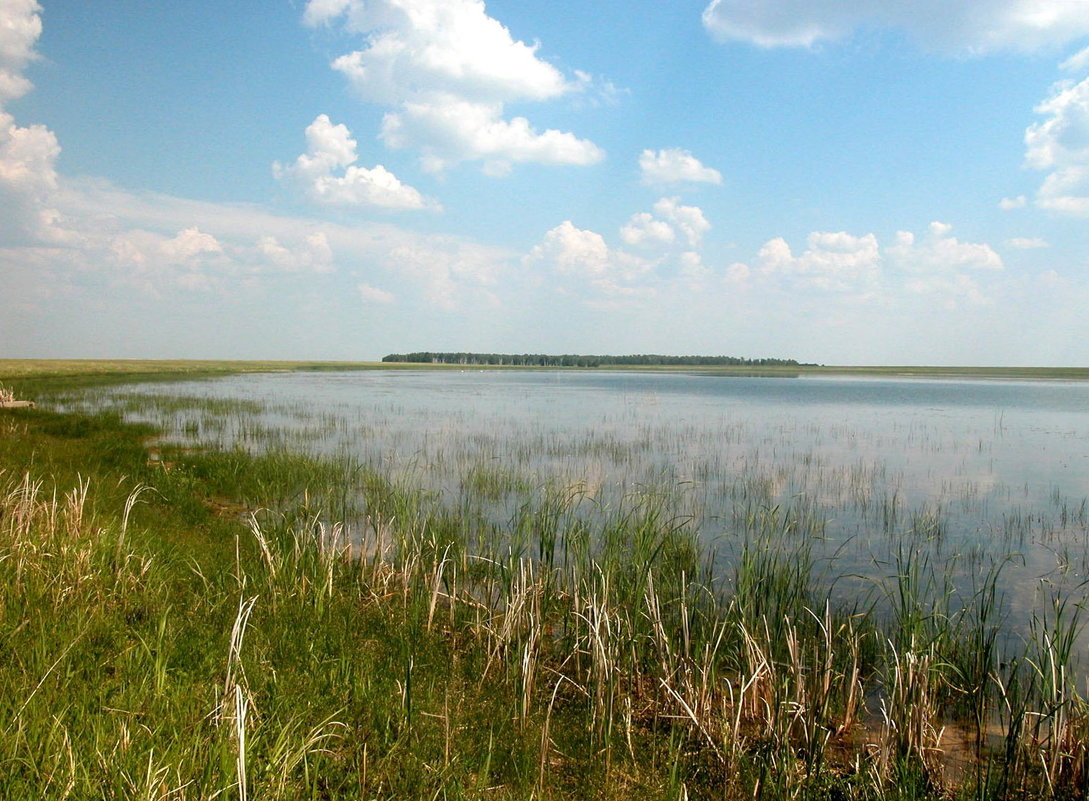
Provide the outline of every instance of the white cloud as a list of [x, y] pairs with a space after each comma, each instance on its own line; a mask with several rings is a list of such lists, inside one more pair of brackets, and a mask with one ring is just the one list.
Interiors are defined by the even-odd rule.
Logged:
[[72, 254], [77, 260], [76, 269], [87, 274], [103, 274], [108, 276], [111, 284], [134, 287], [145, 295], [159, 299], [180, 289], [189, 292], [210, 292], [224, 288], [223, 279], [238, 269], [236, 259], [225, 251], [223, 244], [213, 235], [194, 226], [178, 231], [174, 236], [139, 228], [130, 228], [109, 236], [93, 230], [85, 230], [83, 246]]
[[[998, 285], [996, 277], [1002, 275], [1002, 260], [988, 244], [962, 243], [951, 234], [952, 225], [934, 221], [921, 237], [907, 231], [898, 232], [892, 244], [882, 246], [873, 233], [857, 236], [843, 232], [814, 232], [807, 237], [805, 250], [797, 255], [783, 237], [769, 240], [758, 252], [752, 268], [743, 263], [736, 263], [727, 268], [723, 286], [730, 288], [773, 289], [781, 292], [799, 288], [835, 293], [842, 314], [849, 314], [865, 305], [877, 309], [906, 308], [902, 303], [914, 295], [934, 308], [955, 309], [965, 306], [981, 306], [992, 303], [988, 292]], [[1034, 240], [1023, 240], [1021, 244], [1037, 246]]]
[[1001, 257], [986, 243], [963, 243], [949, 233], [953, 227], [946, 223], [934, 222], [929, 225], [928, 233], [920, 239], [914, 233], [906, 231], [897, 232], [895, 243], [884, 250], [892, 266], [908, 272], [951, 272], [959, 270], [1000, 270], [1004, 267]]
[[367, 304], [388, 305], [394, 303], [395, 297], [392, 293], [364, 283], [360, 283], [357, 287], [362, 301]]
[[741, 262], [734, 262], [726, 270], [724, 277], [724, 282], [728, 285], [734, 287], [747, 285], [752, 272], [750, 267], [746, 264]]
[[334, 272], [334, 256], [326, 234], [322, 231], [314, 231], [292, 246], [285, 246], [274, 236], [263, 236], [256, 243], [256, 263], [266, 265], [287, 272], [304, 272], [325, 273]]
[[1062, 81], [1054, 86], [1052, 96], [1035, 108], [1036, 113], [1049, 116], [1045, 121], [1036, 123], [1029, 127], [1024, 135], [1027, 148], [1026, 159], [1029, 166], [1039, 169], [1059, 167], [1072, 161], [1079, 163], [1089, 162], [1089, 78], [1080, 82]]
[[575, 279], [578, 284], [587, 285], [607, 295], [640, 295], [651, 291], [648, 287], [636, 285], [638, 281], [654, 269], [654, 263], [626, 252], [610, 248], [601, 234], [590, 230], [580, 229], [569, 221], [565, 221], [546, 233], [543, 239], [522, 261], [529, 267], [541, 267], [553, 271], [557, 276]]
[[33, 241], [58, 241], [63, 239], [62, 232], [56, 227], [57, 213], [51, 206], [52, 198], [57, 186], [55, 164], [61, 150], [56, 137], [46, 126], [36, 125], [21, 127], [15, 124], [12, 117], [0, 108], [0, 203], [4, 208], [4, 214], [0, 216], [0, 233], [10, 237]]
[[1027, 205], [1027, 198], [1023, 195], [1011, 198], [1003, 198], [999, 203], [999, 207], [1003, 210], [1011, 210], [1023, 208]]
[[678, 272], [681, 277], [689, 281], [698, 282], [708, 278], [711, 274], [711, 270], [703, 263], [702, 256], [699, 252], [693, 251], [685, 251], [680, 255]]
[[762, 247], [757, 256], [761, 272], [765, 275], [783, 274], [797, 278], [805, 285], [821, 290], [841, 292], [866, 290], [877, 282], [881, 269], [881, 255], [876, 237], [872, 233], [858, 237], [844, 232], [813, 232], [807, 238], [807, 248], [801, 255], [795, 256], [787, 242], [781, 238], [772, 239]]
[[1080, 72], [1089, 70], [1089, 47], [1086, 48], [1071, 56], [1065, 60], [1059, 65], [1061, 69], [1072, 72]]
[[293, 164], [285, 166], [277, 162], [273, 166], [275, 177], [297, 183], [314, 201], [332, 205], [365, 206], [404, 210], [438, 208], [438, 204], [424, 197], [414, 188], [403, 183], [382, 165], [369, 169], [357, 166], [357, 144], [344, 124], [333, 124], [327, 115], [321, 114], [306, 128], [307, 152], [299, 156]]
[[930, 276], [909, 280], [905, 285], [905, 289], [912, 294], [931, 296], [938, 301], [939, 305], [948, 310], [955, 310], [963, 303], [975, 306], [985, 305], [988, 301], [975, 280], [965, 274], [957, 274], [952, 276]]
[[697, 247], [704, 233], [710, 230], [710, 224], [699, 207], [681, 205], [677, 197], [661, 198], [653, 207], [656, 214], [672, 223], [683, 233], [691, 247]]
[[718, 39], [748, 41], [764, 47], [792, 46], [810, 47], [822, 42], [842, 39], [861, 29], [887, 29], [903, 31], [925, 47], [953, 53], [981, 53], [1002, 50], [1031, 51], [1070, 43], [1089, 34], [1089, 15], [1082, 0], [917, 0], [909, 3], [902, 0], [869, 0], [863, 3], [844, 0], [713, 0], [703, 12], [703, 22], [708, 31]]
[[488, 288], [496, 283], [506, 268], [505, 259], [498, 258], [495, 252], [486, 248], [474, 246], [452, 237], [431, 237], [405, 242], [390, 249], [386, 258], [387, 268], [393, 275], [410, 280], [417, 285], [428, 303], [441, 309], [454, 310], [462, 307], [466, 299], [482, 300], [487, 304], [494, 304], [494, 298]]
[[36, 56], [34, 47], [43, 30], [40, 15], [41, 8], [36, 0], [4, 0], [0, 5], [0, 106], [6, 101], [24, 95], [31, 87], [29, 80], [22, 74], [25, 67]]
[[464, 161], [484, 161], [486, 172], [491, 175], [502, 175], [508, 173], [512, 164], [530, 162], [557, 165], [589, 165], [601, 160], [605, 154], [591, 142], [579, 139], [571, 133], [550, 129], [542, 133], [535, 130], [525, 117], [503, 120], [503, 103], [484, 103], [467, 101], [448, 94], [419, 101], [405, 101], [398, 110], [384, 115], [381, 138], [388, 146], [394, 148], [420, 147], [422, 154], [421, 165], [430, 172], [439, 172]]
[[621, 241], [630, 248], [637, 248], [639, 252], [610, 247], [604, 236], [594, 231], [579, 228], [570, 221], [565, 221], [548, 232], [523, 260], [523, 265], [544, 269], [562, 280], [558, 290], [574, 294], [587, 289], [616, 298], [648, 297], [657, 293], [659, 287], [670, 284], [689, 287], [700, 284], [712, 274], [699, 250], [702, 235], [711, 228], [700, 207], [682, 205], [678, 197], [664, 197], [655, 203], [652, 212], [634, 213], [619, 231]]
[[170, 261], [180, 263], [188, 262], [204, 254], [216, 254], [224, 252], [222, 246], [214, 236], [202, 232], [195, 226], [181, 231], [173, 238], [162, 243], [162, 252]]
[[345, 13], [351, 4], [349, 0], [309, 0], [306, 7], [303, 20], [306, 25], [312, 27], [328, 24]]
[[1040, 249], [1050, 247], [1048, 242], [1040, 238], [1033, 238], [1018, 237], [1007, 240], [1005, 244], [1010, 247], [1021, 250], [1025, 250]]
[[[239, 224], [238, 211], [218, 204], [181, 204], [177, 212], [171, 212], [171, 198], [153, 199], [162, 203], [157, 215], [161, 221], [149, 219], [134, 208], [126, 207], [124, 194], [107, 196], [114, 205], [103, 205], [101, 196], [92, 194], [79, 199], [82, 206], [96, 203], [114, 219], [118, 231], [98, 230], [82, 210], [73, 210], [69, 217], [80, 227], [83, 240], [82, 250], [89, 262], [87, 269], [97, 271], [96, 259], [146, 280], [169, 286], [178, 270], [205, 271], [219, 279], [241, 280], [256, 276], [298, 273], [323, 274], [335, 271], [335, 257], [326, 230], [307, 230], [307, 223], [249, 211], [244, 224]], [[176, 226], [182, 219], [195, 223], [171, 236], [161, 230], [171, 222]], [[254, 236], [254, 232], [272, 230], [277, 234], [264, 233]], [[156, 227], [143, 227], [150, 222]]]
[[[468, 299], [493, 304], [492, 286], [507, 268], [514, 254], [457, 237], [422, 234], [391, 225], [360, 221], [344, 226], [276, 214], [252, 205], [201, 202], [149, 192], [129, 193], [101, 179], [64, 177], [55, 170], [61, 147], [54, 133], [42, 125], [18, 126], [1, 101], [29, 88], [20, 71], [29, 62], [40, 27], [36, 3], [0, 0], [0, 193], [0, 267], [6, 290], [0, 290], [0, 321], [41, 321], [60, 315], [67, 321], [56, 330], [72, 331], [98, 315], [129, 315], [134, 298], [166, 303], [175, 313], [187, 299], [196, 310], [246, 305], [261, 297], [287, 309], [294, 298], [314, 297], [317, 287], [336, 283], [343, 289], [364, 285], [375, 288], [371, 302], [384, 300], [372, 282], [390, 282], [401, 296], [448, 308]], [[346, 128], [319, 117], [308, 132], [308, 152], [280, 172], [327, 201], [364, 201], [406, 206], [421, 205], [416, 194], [387, 173], [355, 167], [357, 145]], [[34, 348], [25, 337], [8, 342], [13, 347]], [[191, 298], [190, 293], [215, 293], [214, 301]], [[104, 337], [116, 336], [116, 329], [100, 328]], [[174, 347], [177, 343], [160, 338], [159, 346]], [[159, 307], [148, 303], [138, 315]]]
[[550, 264], [558, 273], [579, 275], [591, 279], [604, 278], [612, 268], [610, 251], [603, 236], [595, 232], [578, 228], [570, 221], [566, 221], [547, 232], [542, 242], [533, 248], [529, 257], [531, 261]]
[[510, 100], [549, 100], [574, 89], [558, 69], [537, 57], [537, 47], [514, 40], [502, 24], [487, 15], [484, 3], [476, 0], [353, 0], [328, 9], [336, 13], [318, 11], [322, 3], [309, 2], [304, 19], [311, 24], [330, 22], [343, 15], [347, 30], [367, 37], [367, 47], [339, 57], [332, 66], [347, 75], [361, 98], [391, 106], [422, 92], [446, 92], [481, 101]]
[[678, 197], [665, 197], [656, 202], [653, 208], [654, 214], [643, 212], [634, 214], [620, 232], [622, 240], [628, 245], [646, 248], [666, 248], [683, 238], [691, 249], [698, 246], [702, 237], [710, 228], [710, 224], [699, 207], [681, 205]]
[[1029, 127], [1025, 132], [1026, 155], [1025, 159], [1028, 166], [1048, 173], [1036, 197], [1037, 204], [1043, 208], [1079, 215], [1089, 215], [1089, 77], [1078, 82], [1070, 80], [1060, 81], [1053, 86], [1051, 96], [1035, 108], [1037, 114], [1046, 115], [1046, 119]]
[[1037, 283], [1050, 289], [1061, 288], [1068, 283], [1054, 269], [1046, 270], [1037, 277]]
[[213, 292], [233, 302], [266, 291], [275, 277], [296, 283], [300, 289], [321, 277], [345, 273], [371, 285], [374, 279], [397, 284], [399, 297], [411, 297], [434, 307], [452, 309], [470, 300], [491, 302], [485, 289], [497, 283], [513, 256], [509, 252], [452, 236], [420, 234], [393, 225], [364, 222], [342, 225], [274, 214], [254, 207], [202, 202], [145, 193], [134, 195], [101, 182], [67, 184], [62, 179], [56, 198], [71, 232], [81, 238], [79, 248], [25, 247], [10, 249], [7, 256], [38, 265], [43, 277], [51, 274], [58, 291], [94, 276], [106, 286], [129, 286], [150, 297], [163, 298], [177, 290]]
[[297, 233], [281, 228], [281, 236], [263, 235], [251, 243], [245, 240], [245, 235], [226, 226], [219, 237], [192, 225], [173, 236], [134, 226], [109, 235], [89, 229], [85, 230], [81, 255], [88, 263], [81, 269], [94, 272], [106, 267], [113, 271], [113, 280], [136, 287], [148, 294], [159, 297], [176, 287], [191, 291], [232, 291], [230, 287], [253, 286], [254, 279], [260, 276], [300, 273], [320, 274], [332, 272], [334, 267], [332, 250], [325, 231]]
[[720, 172], [704, 165], [688, 151], [676, 148], [653, 151], [648, 149], [643, 151], [639, 159], [642, 183], [650, 185], [688, 182], [722, 184], [722, 176]]
[[633, 215], [625, 226], [620, 231], [621, 237], [625, 243], [632, 246], [649, 247], [668, 245], [673, 243], [676, 238], [676, 233], [672, 225], [664, 221], [655, 219], [651, 213], [642, 212]]
[[1037, 194], [1037, 204], [1042, 207], [1051, 210], [1078, 216], [1089, 216], [1089, 166], [1070, 166], [1048, 175]]
[[55, 166], [60, 149], [56, 136], [43, 125], [19, 126], [4, 108], [4, 102], [24, 95], [32, 86], [22, 73], [28, 63], [37, 57], [34, 48], [42, 30], [39, 4], [34, 0], [1, 0], [0, 5], [0, 209], [0, 238], [28, 243], [73, 244], [60, 224], [60, 215], [50, 202], [57, 185]]
[[365, 37], [365, 47], [334, 59], [333, 68], [344, 74], [361, 99], [390, 107], [383, 124], [382, 138], [391, 147], [421, 147], [424, 166], [435, 172], [463, 161], [484, 160], [488, 172], [498, 175], [517, 162], [584, 165], [599, 161], [604, 153], [593, 143], [554, 129], [539, 134], [525, 118], [504, 119], [504, 103], [519, 101], [545, 102], [586, 88], [585, 74], [569, 82], [559, 70], [537, 56], [538, 46], [516, 41], [502, 24], [489, 16], [480, 0], [309, 0], [303, 18], [311, 26], [341, 23], [348, 31]]

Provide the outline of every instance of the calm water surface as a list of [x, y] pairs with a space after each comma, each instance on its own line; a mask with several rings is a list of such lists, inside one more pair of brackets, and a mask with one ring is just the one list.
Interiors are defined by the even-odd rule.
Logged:
[[[492, 493], [489, 514], [501, 523], [526, 496], [545, 486], [577, 486], [598, 504], [618, 504], [633, 493], [664, 489], [678, 498], [677, 514], [693, 521], [727, 566], [738, 536], [755, 518], [775, 508], [804, 520], [802, 535], [810, 537], [838, 574], [887, 572], [896, 545], [909, 535], [931, 541], [936, 557], [974, 565], [1014, 555], [1006, 586], [1012, 609], [1031, 607], [1044, 585], [1078, 589], [1089, 567], [1089, 382], [807, 377], [795, 378], [728, 377], [696, 374], [557, 371], [369, 371], [246, 375], [206, 381], [99, 390], [93, 404], [117, 405], [131, 417], [158, 421], [176, 439], [254, 448], [284, 446], [319, 453], [344, 453], [387, 473], [409, 477], [455, 503], [473, 495], [481, 475], [505, 475], [518, 489]], [[197, 404], [154, 407], [154, 397], [227, 400], [215, 415]]]

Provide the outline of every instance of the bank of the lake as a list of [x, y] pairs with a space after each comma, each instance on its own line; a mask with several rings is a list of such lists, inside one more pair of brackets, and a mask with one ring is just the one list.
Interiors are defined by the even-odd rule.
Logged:
[[[387, 370], [408, 369], [466, 369], [462, 365], [383, 362], [375, 361], [266, 360], [134, 359], [22, 359], [0, 358], [0, 381], [10, 384], [28, 381], [55, 385], [59, 382], [92, 381], [103, 383], [142, 380], [169, 380], [188, 377], [218, 376], [251, 372]], [[1079, 367], [975, 366], [925, 366], [810, 365], [787, 367], [735, 366], [603, 366], [595, 368], [545, 368], [505, 365], [474, 366], [470, 369], [531, 370], [548, 369], [634, 371], [678, 371], [730, 375], [830, 375], [938, 377], [953, 378], [962, 377], [1041, 380], [1089, 380], [1089, 368]]]

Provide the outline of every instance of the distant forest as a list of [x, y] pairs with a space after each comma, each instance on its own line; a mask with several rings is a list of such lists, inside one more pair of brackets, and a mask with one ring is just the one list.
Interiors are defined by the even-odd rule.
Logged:
[[383, 357], [382, 362], [442, 364], [500, 366], [498, 365], [566, 367], [633, 366], [704, 366], [793, 367], [806, 366], [792, 359], [763, 358], [755, 359], [727, 356], [675, 356], [655, 354], [645, 354], [620, 356], [567, 354], [561, 355], [476, 353], [458, 352], [416, 352], [404, 354], [390, 354]]

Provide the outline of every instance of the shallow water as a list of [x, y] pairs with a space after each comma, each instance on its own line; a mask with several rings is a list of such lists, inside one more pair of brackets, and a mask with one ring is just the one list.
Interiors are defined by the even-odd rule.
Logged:
[[116, 406], [130, 417], [159, 423], [174, 439], [233, 447], [289, 447], [316, 453], [343, 453], [391, 475], [405, 476], [442, 494], [450, 503], [483, 502], [490, 517], [502, 523], [525, 497], [545, 486], [576, 486], [597, 504], [619, 504], [625, 496], [652, 488], [672, 494], [680, 517], [692, 519], [727, 571], [741, 534], [775, 507], [801, 520], [791, 537], [806, 538], [845, 592], [855, 592], [894, 568], [891, 561], [906, 539], [922, 543], [964, 592], [985, 567], [1010, 557], [1003, 586], [1012, 617], [1025, 618], [1054, 587], [1077, 592], [1089, 568], [1089, 382], [829, 377], [761, 378], [672, 373], [581, 371], [423, 371], [257, 374], [183, 383], [140, 385], [98, 390], [71, 405]]

